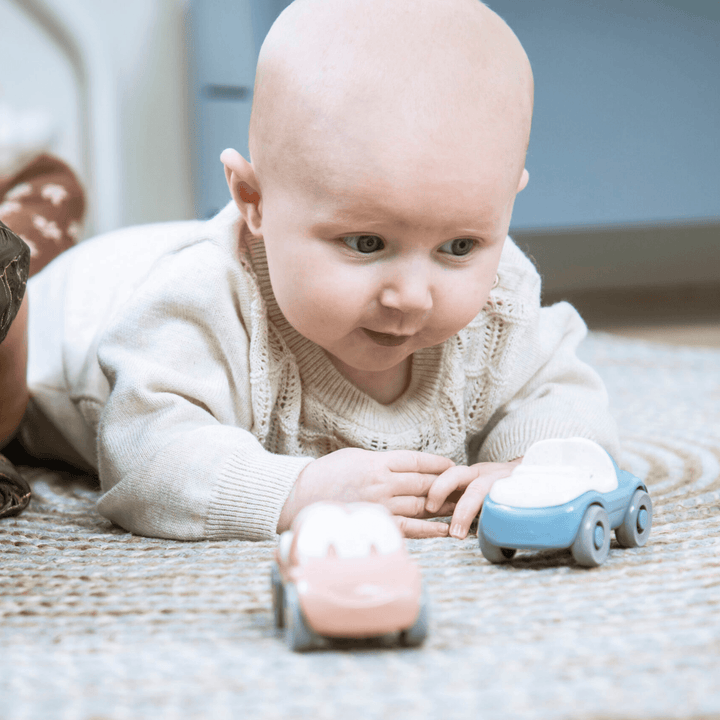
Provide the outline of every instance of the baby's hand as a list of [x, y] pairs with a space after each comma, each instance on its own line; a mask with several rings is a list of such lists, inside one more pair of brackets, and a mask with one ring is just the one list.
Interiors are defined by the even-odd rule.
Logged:
[[442, 474], [433, 484], [428, 492], [425, 507], [429, 513], [440, 514], [440, 510], [447, 505], [451, 495], [461, 493], [452, 515], [449, 534], [455, 538], [462, 539], [467, 536], [471, 524], [481, 508], [485, 497], [496, 480], [508, 476], [522, 458], [505, 463], [479, 463], [469, 466], [454, 466]]
[[367, 501], [383, 504], [395, 515], [400, 528], [407, 537], [446, 537], [449, 529], [445, 523], [434, 523], [421, 519], [442, 515], [448, 515], [454, 510], [454, 503], [439, 501], [436, 513], [427, 512], [425, 500], [429, 489], [440, 476], [455, 465], [452, 461], [440, 456], [416, 451], [404, 450], [376, 452], [346, 447], [310, 462], [300, 474], [282, 510], [277, 527], [278, 533], [288, 529], [294, 518], [303, 507], [320, 500], [347, 502]]

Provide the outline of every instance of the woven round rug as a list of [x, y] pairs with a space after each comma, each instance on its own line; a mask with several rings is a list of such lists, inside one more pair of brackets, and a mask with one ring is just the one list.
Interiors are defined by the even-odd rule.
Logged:
[[413, 650], [358, 642], [300, 655], [289, 651], [272, 623], [269, 570], [274, 544], [236, 541], [187, 543], [135, 537], [111, 525], [94, 511], [98, 490], [93, 478], [22, 467], [35, 495], [24, 514], [0, 521], [0, 719], [40, 719], [331, 718], [628, 718], [720, 718], [720, 351], [670, 347], [594, 334], [582, 346], [582, 356], [599, 370], [607, 385], [623, 439], [620, 464], [646, 480], [656, 511], [649, 545], [625, 551], [613, 541], [607, 563], [592, 570], [576, 567], [569, 551], [522, 552], [508, 565], [492, 566], [480, 554], [475, 537], [407, 543], [422, 569], [432, 608], [431, 630], [424, 646]]

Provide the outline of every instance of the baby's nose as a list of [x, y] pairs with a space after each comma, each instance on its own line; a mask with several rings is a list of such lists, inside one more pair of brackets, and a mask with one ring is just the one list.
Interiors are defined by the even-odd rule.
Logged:
[[421, 268], [414, 266], [395, 273], [388, 279], [382, 291], [380, 301], [384, 307], [400, 311], [406, 314], [423, 314], [430, 311], [433, 304], [431, 287], [427, 273]]

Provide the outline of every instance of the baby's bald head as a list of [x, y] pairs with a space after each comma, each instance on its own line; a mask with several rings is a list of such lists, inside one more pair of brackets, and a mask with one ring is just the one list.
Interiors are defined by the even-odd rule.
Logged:
[[237, 241], [248, 250], [263, 246], [274, 298], [291, 327], [329, 354], [339, 371], [381, 403], [396, 398], [408, 382], [411, 354], [420, 349], [439, 345], [471, 322], [486, 304], [498, 270], [516, 195], [528, 181], [524, 167], [532, 110], [532, 73], [519, 41], [500, 18], [477, 0], [297, 0], [280, 15], [262, 47], [258, 66], [250, 135], [251, 164], [232, 148], [221, 154], [230, 191], [244, 220]]
[[276, 180], [303, 181], [319, 175], [360, 172], [367, 161], [378, 163], [391, 174], [394, 163], [421, 174], [456, 161], [501, 167], [509, 185], [517, 186], [524, 166], [532, 113], [533, 83], [529, 62], [518, 40], [505, 22], [478, 0], [295, 0], [276, 21], [263, 44], [258, 65], [250, 132], [251, 161], [262, 193]]

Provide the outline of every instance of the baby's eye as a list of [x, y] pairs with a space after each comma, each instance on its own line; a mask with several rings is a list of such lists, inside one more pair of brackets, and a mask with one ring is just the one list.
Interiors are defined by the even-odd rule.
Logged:
[[457, 238], [444, 244], [438, 249], [442, 252], [456, 256], [463, 256], [468, 254], [476, 246], [476, 241], [471, 238]]
[[375, 252], [384, 248], [384, 244], [381, 238], [371, 235], [350, 235], [342, 238], [343, 240], [348, 246], [357, 251], [366, 254]]

